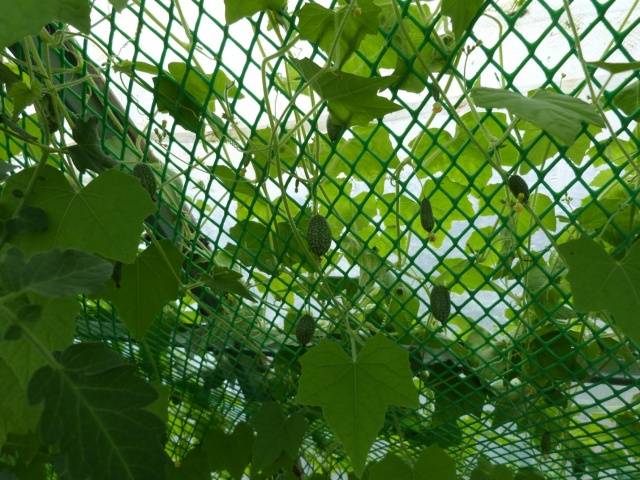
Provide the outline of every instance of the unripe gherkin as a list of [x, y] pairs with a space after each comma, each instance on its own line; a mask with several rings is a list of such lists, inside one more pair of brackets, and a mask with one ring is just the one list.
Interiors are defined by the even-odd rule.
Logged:
[[528, 186], [524, 179], [518, 175], [512, 175], [508, 180], [508, 185], [511, 192], [515, 197], [523, 203], [527, 203], [530, 194]]
[[323, 216], [317, 214], [312, 216], [309, 222], [307, 230], [307, 240], [310, 250], [316, 255], [321, 256], [325, 254], [329, 249], [331, 245], [332, 237], [331, 231], [328, 222]]
[[300, 318], [297, 323], [295, 331], [296, 338], [301, 346], [306, 346], [312, 339], [316, 329], [315, 321], [312, 316], [308, 314], [303, 314]]
[[138, 178], [142, 186], [150, 195], [153, 201], [156, 199], [157, 184], [156, 181], [155, 176], [150, 166], [144, 163], [139, 163], [134, 166], [133, 171], [133, 175]]
[[551, 436], [550, 432], [546, 431], [544, 431], [541, 438], [541, 451], [544, 456], [546, 456], [550, 454], [552, 449], [551, 442]]
[[430, 307], [433, 315], [440, 323], [445, 324], [448, 320], [451, 308], [451, 303], [449, 290], [445, 286], [439, 285], [433, 286], [430, 296]]
[[435, 227], [435, 222], [432, 207], [430, 202], [428, 198], [423, 198], [420, 205], [420, 221], [423, 228], [429, 233], [433, 231]]
[[327, 118], [326, 123], [327, 134], [332, 143], [335, 144], [340, 140], [346, 129], [345, 127], [338, 123], [334, 117], [330, 114]]

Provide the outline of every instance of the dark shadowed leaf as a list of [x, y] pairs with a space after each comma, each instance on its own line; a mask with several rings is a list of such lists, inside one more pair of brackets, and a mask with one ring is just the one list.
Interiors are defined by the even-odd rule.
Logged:
[[40, 424], [44, 442], [49, 444], [58, 443], [62, 460], [71, 478], [91, 478], [95, 480], [111, 480], [116, 478], [129, 480], [162, 479], [166, 477], [166, 459], [163, 446], [164, 425], [158, 417], [144, 409], [158, 397], [155, 389], [135, 375], [135, 366], [128, 364], [117, 354], [102, 344], [83, 343], [71, 346], [59, 356], [60, 367], [45, 366], [36, 372], [29, 385], [29, 399], [34, 405], [44, 401], [44, 409]]
[[94, 293], [100, 290], [111, 275], [112, 269], [111, 263], [93, 255], [74, 250], [53, 250], [35, 255], [26, 261], [20, 250], [13, 248], [5, 253], [0, 262], [0, 287], [4, 293], [15, 292], [31, 292], [50, 297], [63, 297], [78, 294], [85, 294]]

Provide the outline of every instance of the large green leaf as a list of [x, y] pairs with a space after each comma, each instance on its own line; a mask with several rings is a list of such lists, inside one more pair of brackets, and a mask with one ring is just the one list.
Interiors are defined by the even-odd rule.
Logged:
[[167, 240], [162, 240], [153, 244], [138, 256], [134, 263], [122, 266], [121, 277], [118, 283], [111, 281], [103, 296], [107, 299], [112, 301], [116, 307], [120, 316], [135, 339], [142, 339], [165, 304], [177, 298], [179, 293], [181, 264], [182, 256], [173, 243]]
[[300, 411], [288, 417], [285, 417], [280, 406], [274, 402], [269, 402], [264, 404], [253, 418], [253, 423], [257, 434], [253, 449], [252, 469], [259, 471], [271, 465], [284, 455], [290, 467], [297, 459], [299, 450], [307, 425], [304, 413]]
[[41, 412], [41, 406], [33, 406], [29, 404], [25, 385], [22, 385], [12, 369], [0, 357], [0, 385], [2, 385], [2, 395], [0, 395], [0, 449], [1, 449], [8, 434], [25, 434], [35, 431]]
[[554, 137], [562, 144], [569, 145], [573, 143], [580, 132], [584, 122], [604, 127], [604, 121], [594, 106], [576, 98], [548, 91], [537, 91], [529, 98], [508, 90], [479, 87], [472, 90], [471, 95], [474, 102], [479, 106], [485, 108], [505, 108], [515, 115], [536, 125]]
[[93, 293], [101, 289], [113, 271], [111, 263], [93, 255], [74, 250], [52, 250], [35, 255], [26, 261], [21, 251], [15, 248], [7, 251], [0, 260], [0, 293], [21, 292], [30, 292], [50, 297], [63, 297], [72, 295]]
[[390, 405], [416, 408], [418, 404], [417, 392], [413, 384], [406, 350], [381, 335], [369, 339], [355, 359], [348, 356], [336, 342], [324, 341], [307, 352], [300, 360], [302, 370], [297, 397], [299, 403], [322, 407], [325, 418], [329, 426], [343, 445], [352, 462], [356, 474], [361, 475], [364, 469], [368, 451], [384, 423], [385, 412]]
[[628, 337], [640, 343], [640, 324], [637, 320], [637, 313], [640, 309], [640, 243], [634, 242], [622, 260], [617, 260], [612, 257], [599, 245], [591, 239], [585, 237], [565, 243], [559, 246], [559, 251], [569, 267], [567, 278], [570, 282], [576, 308], [584, 312], [606, 310], [611, 312], [616, 323]]
[[389, 113], [400, 110], [400, 106], [385, 98], [378, 96], [379, 91], [390, 86], [395, 81], [395, 77], [382, 77], [366, 78], [338, 71], [323, 69], [308, 58], [294, 62], [307, 82], [328, 104], [329, 111], [342, 126], [365, 125], [374, 119], [383, 117]]
[[258, 12], [271, 9], [272, 10], [278, 11], [284, 8], [287, 0], [225, 0], [225, 12], [226, 22], [229, 24], [233, 23], [245, 17], [249, 17]]
[[[79, 191], [74, 190], [62, 172], [47, 165], [40, 172], [30, 195], [24, 200], [27, 205], [40, 208], [47, 214], [50, 226], [46, 232], [20, 235], [11, 241], [28, 253], [38, 252], [55, 248], [73, 248], [127, 263], [135, 260], [144, 219], [154, 211], [155, 207], [149, 196], [135, 177], [115, 170], [109, 170], [100, 175]], [[16, 191], [25, 192], [35, 169], [28, 168], [9, 178], [0, 198], [14, 208], [19, 199], [14, 196]]]
[[57, 357], [60, 365], [46, 365], [37, 371], [30, 382], [28, 392], [30, 401], [34, 404], [45, 402], [40, 424], [44, 442], [48, 444], [58, 444], [63, 465], [71, 478], [90, 478], [97, 480], [125, 479], [129, 480], [162, 479], [166, 477], [166, 460], [163, 447], [164, 425], [157, 416], [144, 409], [156, 399], [157, 394], [153, 387], [135, 375], [135, 365], [127, 364], [118, 354], [102, 344], [92, 343], [84, 343], [71, 346]]
[[25, 0], [14, 4], [4, 3], [2, 7], [2, 14], [0, 18], [0, 50], [20, 40], [25, 36], [37, 34], [42, 27], [53, 21], [57, 21], [71, 24], [84, 33], [89, 33], [90, 27], [90, 12], [91, 6], [89, 0]]
[[[73, 341], [76, 324], [76, 316], [79, 311], [79, 302], [74, 298], [50, 299], [31, 294], [25, 296], [20, 303], [1, 309], [0, 322], [0, 356], [14, 372], [19, 382], [25, 389], [31, 377], [36, 370], [45, 365], [46, 361], [40, 348], [50, 351], [62, 350], [69, 346]], [[37, 319], [32, 318], [35, 310]], [[36, 344], [30, 339], [35, 339]]]
[[[302, 38], [321, 48], [327, 54], [331, 53], [332, 48], [337, 41], [334, 51], [334, 58], [340, 67], [358, 47], [366, 34], [376, 34], [380, 23], [380, 15], [382, 11], [372, 0], [359, 0], [357, 10], [351, 7], [351, 13], [347, 16], [349, 6], [344, 6], [335, 10], [324, 7], [316, 3], [310, 3], [302, 7], [299, 13], [299, 20], [298, 29]], [[336, 40], [336, 26], [341, 26], [341, 36]]]

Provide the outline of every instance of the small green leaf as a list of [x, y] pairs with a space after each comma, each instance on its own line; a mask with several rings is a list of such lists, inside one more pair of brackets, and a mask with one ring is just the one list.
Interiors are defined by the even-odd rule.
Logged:
[[524, 467], [519, 469], [515, 476], [514, 480], [545, 480], [545, 476], [533, 467]]
[[[250, 156], [252, 164], [256, 172], [258, 180], [265, 176], [277, 178], [278, 173], [274, 150], [272, 154], [270, 146], [272, 132], [270, 128], [264, 128], [256, 131], [249, 140], [248, 145], [248, 149], [245, 153]], [[298, 157], [298, 149], [292, 137], [285, 142], [278, 144], [278, 157], [283, 171], [295, 169], [296, 162]]]
[[[397, 78], [392, 88], [397, 88], [416, 93], [422, 92], [428, 85], [427, 78], [431, 73], [441, 71], [447, 62], [440, 50], [448, 51], [448, 45], [444, 44], [441, 37], [432, 30], [430, 17], [424, 18], [423, 13], [429, 14], [427, 5], [423, 5], [419, 8], [415, 5], [410, 5], [408, 9], [408, 15], [402, 19], [400, 25], [395, 28], [395, 23], [388, 25], [386, 29], [396, 28], [391, 39], [391, 45], [397, 53], [394, 74]], [[428, 37], [425, 32], [432, 32]]]
[[498, 89], [480, 87], [472, 89], [471, 96], [476, 105], [485, 108], [505, 108], [513, 114], [536, 125], [565, 145], [569, 145], [573, 143], [580, 132], [584, 122], [604, 127], [604, 121], [593, 106], [579, 99], [548, 91], [537, 91], [530, 97], [526, 97], [514, 92]]
[[373, 182], [389, 168], [393, 168], [398, 163], [394, 155], [388, 131], [384, 126], [375, 124], [352, 128], [354, 138], [339, 143], [335, 154], [329, 157], [328, 161], [324, 167], [326, 174], [335, 177], [344, 172], [349, 176], [356, 174], [361, 178], [369, 183]]
[[[554, 232], [556, 228], [556, 218], [553, 200], [546, 195], [541, 193], [535, 193], [530, 196], [528, 203], [540, 220], [543, 227], [549, 231]], [[539, 226], [527, 209], [517, 214], [516, 223], [516, 229], [517, 235], [522, 236], [531, 234], [540, 227]]]
[[[40, 170], [31, 193], [25, 200], [26, 205], [42, 209], [50, 219], [48, 231], [23, 234], [11, 240], [13, 244], [19, 247], [29, 254], [55, 248], [76, 249], [127, 263], [135, 260], [144, 219], [155, 210], [155, 206], [136, 178], [128, 174], [114, 170], [104, 172], [79, 191], [75, 191], [63, 173], [48, 165]], [[12, 193], [16, 191], [25, 192], [36, 167], [28, 168], [9, 178], [0, 199], [15, 209], [19, 201]]]
[[640, 119], [640, 113], [633, 114], [640, 109], [640, 81], [636, 80], [627, 85], [626, 87], [615, 95], [612, 100], [613, 105], [621, 109], [626, 114], [635, 120]]
[[587, 66], [588, 65], [606, 70], [612, 73], [620, 73], [635, 70], [640, 70], [640, 61], [628, 62], [611, 62], [597, 61], [595, 62], [587, 62]]
[[286, 0], [225, 0], [225, 15], [227, 24], [231, 24], [245, 17], [249, 17], [261, 11], [270, 10], [279, 11], [285, 8], [286, 4]]
[[390, 86], [395, 81], [395, 77], [382, 77], [366, 78], [338, 71], [323, 69], [309, 59], [295, 61], [296, 66], [300, 71], [304, 78], [323, 100], [327, 101], [329, 110], [335, 119], [345, 126], [358, 125], [365, 125], [374, 119], [383, 117], [387, 114], [401, 109], [402, 107], [385, 98], [378, 96], [379, 91]]
[[136, 71], [154, 75], [157, 75], [161, 72], [158, 66], [146, 62], [138, 61], [130, 61], [126, 60], [117, 63], [113, 65], [113, 70], [116, 72], [131, 75]]
[[482, 413], [482, 409], [487, 395], [487, 391], [479, 377], [470, 370], [465, 368], [463, 372], [454, 371], [447, 362], [439, 362], [428, 365], [429, 377], [425, 385], [435, 393], [435, 409], [432, 420], [435, 425], [455, 423], [456, 419], [464, 415], [474, 415], [479, 417]]
[[410, 370], [407, 351], [393, 342], [381, 336], [375, 336], [367, 341], [355, 360], [350, 358], [336, 342], [324, 341], [301, 357], [302, 370], [297, 397], [299, 403], [322, 407], [325, 418], [329, 426], [343, 445], [352, 462], [353, 467], [357, 475], [361, 475], [364, 469], [368, 452], [383, 424], [386, 410], [391, 405], [415, 408], [419, 405], [417, 392], [413, 383]]
[[603, 248], [590, 238], [585, 237], [559, 245], [559, 251], [569, 267], [567, 278], [570, 283], [576, 308], [584, 312], [606, 310], [611, 312], [616, 323], [628, 337], [640, 343], [640, 325], [637, 321], [637, 313], [640, 309], [640, 242], [634, 242], [622, 260], [617, 260], [611, 257]]
[[217, 165], [211, 169], [211, 173], [233, 197], [250, 206], [254, 200], [262, 206], [268, 207], [270, 203], [263, 197], [255, 183], [246, 178], [242, 173], [222, 165]]
[[458, 478], [456, 474], [456, 466], [454, 460], [448, 455], [446, 451], [436, 446], [431, 446], [422, 451], [416, 463], [414, 470], [414, 475], [416, 479], [443, 480], [455, 480]]
[[385, 480], [393, 478], [395, 480], [421, 480], [425, 479], [434, 480], [457, 480], [455, 467], [455, 463], [445, 451], [436, 446], [432, 446], [422, 451], [415, 464], [413, 469], [399, 457], [395, 455], [387, 455], [383, 461], [372, 464], [369, 470], [369, 480]]
[[496, 465], [492, 464], [483, 457], [480, 457], [478, 464], [471, 474], [470, 480], [513, 480], [514, 475], [510, 468], [504, 465]]
[[[522, 140], [522, 147], [526, 152], [526, 156], [520, 167], [520, 172], [526, 173], [537, 166], [542, 165], [544, 161], [553, 157], [558, 153], [558, 148], [555, 143], [536, 126], [527, 122], [521, 122], [517, 127], [525, 131]], [[563, 150], [562, 154], [577, 165], [581, 164], [587, 154], [591, 141], [586, 132], [581, 134], [571, 146]], [[593, 137], [600, 132], [602, 128], [591, 125], [586, 129]]]
[[82, 119], [77, 121], [73, 130], [73, 137], [76, 142], [76, 145], [69, 147], [69, 153], [75, 166], [82, 172], [89, 170], [100, 173], [117, 165], [116, 160], [105, 153], [102, 147], [98, 132], [98, 119], [95, 117], [90, 117], [85, 120]]
[[206, 112], [206, 106], [197, 101], [190, 92], [182, 88], [181, 84], [170, 75], [163, 73], [153, 78], [154, 86], [154, 95], [158, 110], [170, 114], [178, 124], [187, 130], [197, 134], [200, 132], [202, 125], [202, 119]]
[[109, 1], [117, 12], [121, 11], [126, 7], [128, 0], [109, 0]]
[[205, 437], [202, 443], [202, 448], [206, 453], [210, 471], [217, 472], [226, 471], [230, 473], [233, 478], [240, 480], [245, 470], [250, 463], [254, 440], [254, 435], [253, 431], [249, 425], [245, 423], [239, 423], [231, 434], [226, 434], [217, 428], [212, 429]]
[[471, 261], [467, 258], [461, 258], [449, 257], [442, 262], [443, 264], [438, 270], [440, 273], [436, 280], [446, 286], [456, 293], [472, 292], [478, 290], [493, 290], [492, 284], [486, 280], [491, 277], [493, 269], [487, 265], [477, 262]]
[[215, 266], [209, 274], [203, 275], [202, 279], [214, 292], [218, 292], [235, 294], [252, 301], [255, 301], [255, 297], [252, 293], [241, 280], [243, 275], [230, 269], [223, 267]]
[[463, 1], [459, 0], [443, 0], [441, 10], [443, 15], [449, 16], [451, 19], [455, 36], [458, 40], [463, 37], [466, 31], [472, 27], [472, 23], [478, 12], [483, 6], [483, 0], [467, 0]]
[[156, 399], [157, 394], [153, 388], [135, 375], [135, 366], [127, 364], [119, 355], [102, 344], [94, 343], [84, 343], [71, 346], [59, 355], [60, 367], [47, 365], [36, 372], [29, 385], [28, 394], [32, 404], [45, 403], [40, 425], [45, 444], [56, 444], [64, 460], [65, 473], [74, 478], [91, 478], [97, 480], [125, 479], [132, 480], [147, 478], [161, 479], [166, 478], [165, 469], [167, 461], [163, 447], [164, 425], [157, 416], [144, 409]]
[[271, 234], [267, 227], [257, 222], [244, 221], [238, 223], [231, 228], [229, 232], [230, 237], [235, 240], [238, 247], [238, 255], [240, 260], [248, 266], [255, 266], [266, 273], [272, 274], [277, 272], [278, 268], [278, 262], [276, 257], [269, 247], [269, 238]]
[[222, 99], [236, 95], [238, 89], [223, 71], [220, 69], [214, 74], [206, 74], [194, 66], [179, 62], [173, 62], [168, 65], [168, 70], [179, 85], [202, 105], [207, 105], [211, 113], [213, 113], [210, 102], [216, 98]]
[[181, 264], [182, 256], [173, 243], [167, 240], [163, 240], [153, 244], [138, 256], [134, 263], [122, 267], [119, 287], [112, 281], [103, 296], [114, 303], [120, 316], [135, 339], [142, 339], [166, 303], [177, 298], [179, 293]]
[[281, 408], [276, 402], [269, 402], [264, 404], [253, 418], [253, 423], [257, 434], [253, 449], [252, 470], [260, 471], [272, 465], [284, 454], [287, 458], [291, 465], [298, 459], [298, 452], [307, 426], [307, 422], [303, 412], [298, 412], [286, 418], [283, 413]]
[[11, 84], [7, 92], [7, 97], [13, 102], [13, 112], [12, 117], [14, 121], [17, 120], [19, 115], [29, 106], [36, 102], [42, 96], [42, 88], [39, 82], [32, 80], [30, 86], [21, 81], [16, 82]]
[[387, 480], [391, 479], [398, 480], [414, 480], [414, 475], [411, 467], [397, 455], [389, 454], [381, 461], [371, 464], [368, 469], [369, 473], [368, 480]]
[[45, 1], [39, 0], [25, 0], [19, 3], [11, 5], [4, 5], [2, 16], [0, 16], [0, 51], [25, 37], [25, 36], [37, 34], [42, 27], [51, 22], [56, 21], [70, 24], [84, 33], [90, 33], [90, 14], [91, 6], [89, 0], [49, 0]]
[[[338, 66], [342, 65], [359, 46], [366, 34], [376, 35], [382, 10], [371, 0], [360, 0], [356, 8], [351, 8], [347, 5], [335, 10], [324, 7], [316, 3], [311, 3], [303, 6], [299, 13], [299, 20], [298, 29], [302, 38], [321, 48], [327, 54], [331, 53], [332, 48], [337, 40], [334, 52], [334, 58]], [[341, 37], [336, 40], [336, 25], [341, 27]], [[350, 9], [350, 14], [346, 16]]]
[[35, 255], [26, 261], [21, 251], [15, 248], [6, 251], [0, 261], [0, 292], [5, 294], [13, 292], [30, 292], [49, 297], [64, 297], [73, 295], [94, 293], [101, 289], [113, 271], [111, 263], [93, 255], [74, 250], [53, 250]]

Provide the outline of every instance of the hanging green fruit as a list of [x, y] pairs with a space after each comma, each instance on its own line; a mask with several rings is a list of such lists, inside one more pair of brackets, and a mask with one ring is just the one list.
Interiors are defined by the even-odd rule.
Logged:
[[337, 122], [331, 114], [327, 117], [326, 124], [327, 134], [332, 143], [335, 144], [339, 141], [346, 130], [346, 128]]
[[432, 207], [430, 202], [428, 198], [423, 198], [420, 204], [420, 219], [421, 225], [425, 231], [426, 231], [430, 234], [432, 233], [435, 227], [435, 222]]
[[546, 431], [542, 433], [541, 442], [541, 451], [544, 456], [548, 456], [551, 452], [551, 436], [550, 432]]
[[521, 203], [526, 204], [528, 200], [530, 194], [528, 185], [523, 178], [518, 175], [512, 175], [508, 180], [508, 185], [511, 192]]
[[433, 316], [441, 323], [445, 325], [449, 317], [451, 308], [450, 292], [447, 287], [440, 285], [433, 286], [430, 296], [430, 305]]
[[155, 176], [151, 168], [148, 164], [143, 163], [139, 163], [134, 166], [133, 171], [133, 175], [138, 178], [141, 183], [142, 187], [151, 195], [152, 200], [156, 201], [157, 185]]
[[303, 314], [300, 318], [297, 323], [295, 331], [296, 338], [301, 346], [306, 346], [312, 339], [316, 329], [315, 321], [312, 316], [308, 314]]
[[332, 239], [330, 227], [326, 219], [321, 215], [317, 214], [312, 216], [309, 222], [307, 232], [307, 240], [310, 250], [315, 254], [319, 256], [326, 254], [330, 247]]

